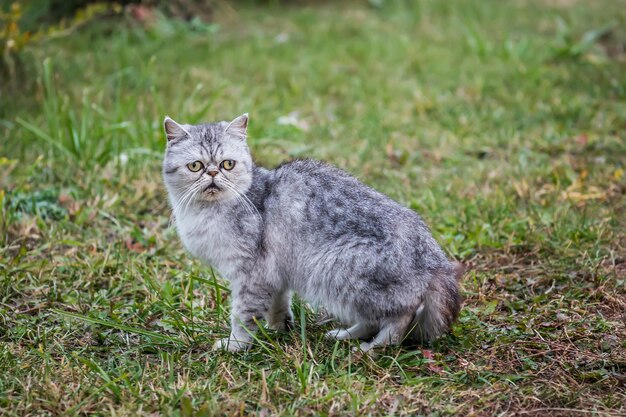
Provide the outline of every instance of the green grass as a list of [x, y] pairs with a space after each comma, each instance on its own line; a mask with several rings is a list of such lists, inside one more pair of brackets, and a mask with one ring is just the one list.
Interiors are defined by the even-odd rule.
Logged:
[[[410, 1], [301, 5], [227, 6], [224, 1], [212, 25], [191, 27], [163, 20], [146, 30], [124, 19], [101, 22], [30, 48], [38, 83], [0, 96], [0, 415], [248, 415], [623, 415], [626, 411], [626, 30], [626, 9], [620, 1], [517, 0], [513, 1]], [[472, 267], [463, 281], [465, 305], [452, 333], [432, 345], [389, 348], [372, 357], [351, 352], [352, 343], [333, 343], [322, 338], [330, 324], [304, 304], [296, 303], [297, 330], [287, 335], [263, 331], [255, 348], [239, 355], [211, 351], [212, 342], [228, 333], [228, 284], [184, 252], [172, 228], [159, 168], [165, 139], [160, 125], [165, 114], [185, 123], [231, 118], [246, 111], [251, 114], [250, 145], [258, 163], [269, 166], [297, 156], [329, 160], [423, 215], [448, 253]], [[279, 124], [278, 118], [297, 111], [298, 126]]]

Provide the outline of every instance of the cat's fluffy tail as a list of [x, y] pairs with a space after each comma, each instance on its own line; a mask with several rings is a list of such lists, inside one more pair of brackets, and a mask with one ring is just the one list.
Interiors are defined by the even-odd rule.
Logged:
[[462, 301], [459, 288], [459, 283], [466, 269], [464, 265], [457, 262], [452, 270], [438, 271], [432, 278], [426, 292], [422, 303], [416, 312], [414, 320], [411, 327], [410, 336], [411, 338], [422, 341], [431, 341], [435, 339], [448, 331], [458, 315]]

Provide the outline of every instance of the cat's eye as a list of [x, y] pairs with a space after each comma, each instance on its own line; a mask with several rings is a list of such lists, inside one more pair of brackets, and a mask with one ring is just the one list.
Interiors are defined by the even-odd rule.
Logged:
[[235, 165], [235, 161], [231, 160], [225, 160], [221, 162], [222, 169], [223, 168], [227, 170], [231, 170], [233, 169]]
[[187, 164], [188, 169], [193, 172], [196, 172], [203, 168], [203, 166], [202, 162], [198, 161], [194, 161], [194, 162]]

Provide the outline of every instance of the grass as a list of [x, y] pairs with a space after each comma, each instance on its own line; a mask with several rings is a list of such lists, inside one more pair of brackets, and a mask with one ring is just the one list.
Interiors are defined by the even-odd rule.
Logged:
[[[417, 2], [328, 3], [312, 5], [221, 6], [212, 24], [188, 26], [163, 19], [147, 30], [125, 19], [103, 21], [30, 49], [38, 85], [0, 94], [0, 414], [8, 416], [43, 415], [352, 415], [622, 415], [626, 413], [626, 181], [626, 11], [618, 1], [532, 0], [501, 1], [424, 0]], [[210, 351], [211, 344], [228, 333], [228, 288], [224, 281], [185, 253], [168, 221], [169, 211], [160, 176], [160, 160], [165, 141], [160, 124], [166, 113], [183, 123], [229, 118], [250, 111], [250, 146], [258, 162], [268, 167], [295, 156], [328, 160], [422, 214], [448, 253], [472, 267], [463, 283], [466, 302], [452, 334], [431, 345], [388, 348], [371, 357], [351, 352], [351, 344], [325, 341], [322, 334], [331, 326], [307, 306], [296, 301], [297, 330], [288, 334], [260, 333], [258, 346], [243, 355]], [[290, 124], [279, 118], [294, 112]]]

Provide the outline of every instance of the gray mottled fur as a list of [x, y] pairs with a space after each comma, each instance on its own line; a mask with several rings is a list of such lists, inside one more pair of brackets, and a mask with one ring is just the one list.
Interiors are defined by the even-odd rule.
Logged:
[[[223, 122], [193, 126], [178, 124], [167, 117], [165, 122], [168, 144], [163, 166], [164, 178], [181, 240], [189, 252], [215, 268], [232, 283], [232, 329], [229, 337], [216, 343], [216, 347], [238, 350], [248, 347], [259, 320], [265, 319], [271, 328], [286, 329], [292, 322], [290, 298], [293, 291], [312, 305], [323, 307], [348, 328], [330, 331], [327, 336], [339, 339], [357, 338], [367, 340], [361, 346], [363, 350], [400, 342], [407, 335], [422, 340], [431, 340], [448, 331], [460, 308], [458, 281], [462, 272], [459, 266], [449, 260], [419, 215], [369, 187], [343, 171], [324, 163], [311, 160], [300, 160], [286, 163], [271, 171], [254, 165], [246, 144], [247, 115], [242, 115], [229, 123]], [[233, 171], [222, 170], [219, 165], [225, 158], [236, 161]], [[193, 161], [201, 161], [205, 167], [195, 174], [186, 167]], [[213, 179], [219, 190], [205, 191]]]

